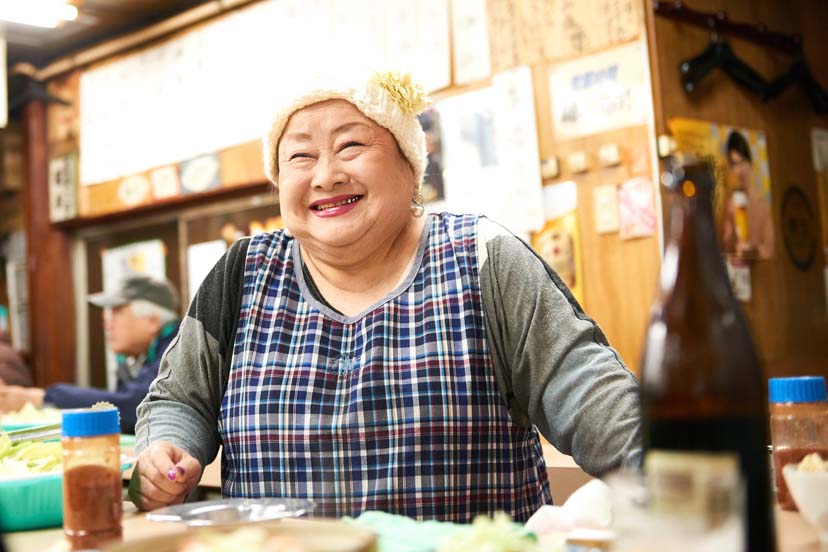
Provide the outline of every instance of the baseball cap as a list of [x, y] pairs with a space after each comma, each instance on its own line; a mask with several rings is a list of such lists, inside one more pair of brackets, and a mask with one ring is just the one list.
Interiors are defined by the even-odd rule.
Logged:
[[175, 289], [169, 282], [155, 279], [146, 275], [131, 275], [124, 278], [114, 290], [90, 294], [87, 299], [91, 304], [103, 308], [108, 308], [120, 306], [136, 300], [144, 300], [174, 312], [178, 309], [178, 295]]

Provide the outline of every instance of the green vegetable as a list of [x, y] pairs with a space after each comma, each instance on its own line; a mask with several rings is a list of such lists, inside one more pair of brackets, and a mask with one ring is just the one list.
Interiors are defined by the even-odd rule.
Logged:
[[42, 442], [24, 441], [13, 444], [7, 434], [0, 432], [0, 478], [17, 477], [25, 475], [58, 472], [61, 468], [61, 442]]
[[383, 552], [436, 552], [439, 543], [459, 532], [470, 531], [472, 526], [432, 520], [418, 521], [405, 516], [377, 511], [365, 511], [356, 519], [345, 517], [341, 518], [343, 522], [352, 524], [369, 529], [377, 534], [377, 549]]
[[492, 519], [484, 515], [475, 518], [469, 530], [457, 534], [442, 542], [438, 548], [438, 552], [538, 552], [538, 548], [535, 535], [525, 530], [522, 525], [512, 522], [507, 514], [500, 512]]
[[4, 432], [0, 432], [0, 458], [3, 458], [11, 448], [12, 446], [11, 440], [9, 436]]

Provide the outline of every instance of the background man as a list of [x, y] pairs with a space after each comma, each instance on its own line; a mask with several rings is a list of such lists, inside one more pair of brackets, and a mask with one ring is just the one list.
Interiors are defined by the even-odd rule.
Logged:
[[136, 407], [147, 393], [150, 383], [157, 377], [159, 363], [165, 350], [176, 334], [178, 327], [178, 294], [170, 283], [153, 279], [144, 275], [131, 275], [124, 279], [115, 291], [92, 294], [88, 297], [89, 302], [105, 310], [105, 330], [109, 349], [118, 355], [118, 379], [116, 391], [59, 383], [44, 388], [31, 388], [9, 385], [0, 385], [0, 411], [12, 411], [21, 409], [27, 401], [36, 406], [50, 405], [60, 408], [77, 408], [88, 407], [99, 401], [108, 401], [119, 408], [121, 417], [121, 428], [124, 433], [133, 433], [136, 420]]

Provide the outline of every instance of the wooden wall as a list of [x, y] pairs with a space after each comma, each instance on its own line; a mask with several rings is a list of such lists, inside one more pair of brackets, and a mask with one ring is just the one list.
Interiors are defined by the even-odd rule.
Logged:
[[[570, 140], [557, 138], [552, 123], [550, 99], [554, 103], [554, 92], [549, 90], [547, 74], [548, 66], [536, 67], [534, 76], [540, 152], [543, 159], [557, 157], [561, 164], [561, 176], [543, 182], [546, 186], [565, 180], [576, 181], [578, 189], [578, 224], [581, 243], [581, 255], [584, 284], [583, 309], [599, 324], [611, 343], [634, 373], [639, 373], [645, 331], [648, 323], [650, 307], [656, 295], [658, 274], [660, 267], [660, 255], [657, 235], [628, 240], [621, 240], [618, 232], [599, 234], [596, 230], [593, 193], [595, 188], [602, 185], [617, 185], [632, 177], [652, 177], [650, 152], [651, 130], [646, 126], [635, 126]], [[622, 162], [616, 166], [599, 168], [597, 159], [599, 148], [608, 143], [618, 144]], [[567, 156], [574, 152], [586, 152], [591, 170], [575, 173], [566, 164]]]
[[[657, 235], [622, 241], [617, 233], [599, 235], [595, 229], [593, 191], [599, 185], [616, 185], [633, 176], [652, 177], [650, 151], [653, 138], [651, 130], [645, 124], [573, 140], [557, 139], [550, 110], [555, 95], [550, 92], [548, 71], [552, 64], [576, 58], [635, 40], [643, 31], [642, 0], [585, 1], [580, 3], [520, 0], [488, 0], [486, 8], [511, 15], [510, 36], [498, 41], [492, 38], [491, 51], [497, 54], [509, 37], [522, 37], [520, 51], [507, 59], [494, 55], [495, 69], [501, 70], [524, 64], [532, 66], [540, 159], [557, 157], [561, 164], [561, 176], [543, 181], [548, 185], [564, 180], [575, 180], [578, 186], [578, 217], [584, 287], [583, 308], [597, 321], [633, 371], [638, 372], [642, 343], [650, 306], [655, 293], [660, 259]], [[162, 200], [152, 197], [129, 207], [119, 202], [118, 191], [121, 180], [81, 187], [78, 196], [78, 219], [59, 224], [59, 236], [71, 237], [76, 226], [88, 227], [141, 216], [151, 209], [185, 207], [196, 197], [183, 196]], [[221, 188], [263, 183], [258, 141], [219, 152], [222, 166]], [[67, 154], [78, 149], [78, 108], [49, 106], [48, 158]], [[54, 95], [77, 99], [79, 71], [56, 77], [49, 82], [49, 90]], [[621, 151], [622, 163], [616, 167], [598, 168], [597, 149], [609, 142], [616, 143]], [[566, 166], [565, 157], [573, 151], [584, 151], [589, 157], [590, 170], [575, 174]], [[605, 26], [599, 21], [609, 5], [626, 13], [627, 27], [619, 32], [616, 17], [609, 15]], [[578, 31], [555, 33], [549, 22], [569, 20], [579, 21]], [[480, 82], [469, 86], [454, 85], [436, 95], [440, 98], [490, 83]], [[543, 49], [536, 42], [552, 47]], [[41, 292], [35, 285], [33, 293]]]
[[[796, 185], [805, 191], [815, 211], [817, 204], [817, 181], [811, 155], [810, 134], [813, 127], [828, 128], [828, 117], [815, 115], [803, 93], [794, 87], [775, 100], [766, 103], [740, 88], [719, 70], [708, 76], [693, 94], [683, 92], [679, 77], [679, 63], [700, 53], [711, 40], [707, 30], [655, 16], [647, 10], [658, 133], [667, 132], [666, 121], [672, 117], [689, 117], [719, 123], [762, 130], [766, 133], [771, 181], [772, 210], [778, 246], [774, 258], [754, 263], [752, 270], [752, 299], [744, 305], [769, 376], [812, 373], [828, 374], [828, 329], [822, 251], [818, 251], [817, 259], [807, 271], [798, 270], [789, 258], [781, 238], [780, 214], [781, 198], [788, 187]], [[689, 4], [693, 9], [708, 12], [725, 10], [732, 21], [766, 24], [769, 30], [789, 34], [799, 33], [803, 38], [805, 58], [813, 74], [823, 87], [828, 87], [828, 4], [822, 0], [799, 0], [788, 2], [773, 0], [692, 0]], [[792, 61], [789, 56], [741, 39], [726, 37], [736, 54], [769, 81], [784, 72]]]

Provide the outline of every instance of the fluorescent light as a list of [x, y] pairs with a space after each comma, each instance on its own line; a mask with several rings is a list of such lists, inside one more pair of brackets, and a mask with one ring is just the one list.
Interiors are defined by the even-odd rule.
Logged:
[[63, 0], [0, 0], [0, 20], [26, 25], [51, 28], [55, 27], [62, 21], [70, 21], [76, 19], [78, 14], [77, 8]]

